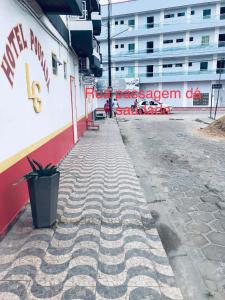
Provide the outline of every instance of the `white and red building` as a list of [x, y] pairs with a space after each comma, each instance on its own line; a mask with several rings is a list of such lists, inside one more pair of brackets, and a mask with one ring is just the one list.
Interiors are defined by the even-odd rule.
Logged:
[[0, 235], [2, 235], [28, 201], [28, 194], [25, 181], [17, 186], [13, 184], [30, 170], [25, 156], [28, 155], [44, 164], [49, 163], [58, 164], [77, 141], [87, 128], [87, 120], [91, 120], [96, 106], [94, 99], [85, 99], [85, 88], [94, 86], [95, 78], [101, 76], [102, 71], [99, 44], [95, 37], [101, 33], [100, 5], [97, 0], [79, 1], [81, 0], [52, 1], [36, 0], [0, 0], [0, 26], [1, 30], [0, 49], [0, 84], [1, 88], [0, 105]]

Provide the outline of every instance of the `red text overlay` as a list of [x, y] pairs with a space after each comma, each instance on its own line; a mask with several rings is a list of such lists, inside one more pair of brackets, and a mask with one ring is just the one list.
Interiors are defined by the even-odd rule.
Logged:
[[[194, 99], [199, 99], [202, 97], [200, 91], [197, 87], [195, 90], [192, 88], [186, 91], [176, 90], [139, 90], [141, 91], [133, 90], [134, 91], [126, 90], [118, 90], [114, 91], [115, 97], [117, 99], [151, 99], [158, 100], [158, 101], [162, 99], [179, 99], [183, 98], [190, 99], [196, 98]], [[112, 96], [110, 90], [108, 90], [101, 92], [97, 91], [93, 88], [86, 88], [86, 97], [90, 97], [100, 99], [107, 99], [111, 97]]]
[[[202, 97], [200, 90], [197, 87], [195, 90], [192, 88], [186, 91], [176, 90], [145, 90], [135, 91], [125, 90], [118, 90], [114, 91], [115, 96], [113, 96], [117, 99], [151, 99], [158, 100], [158, 101], [162, 99], [179, 99], [183, 98], [190, 99], [196, 98], [194, 99], [201, 99]], [[112, 95], [110, 91], [111, 90], [107, 90], [102, 92], [97, 91], [93, 88], [86, 88], [86, 97], [88, 97], [100, 99], [107, 99], [111, 97]]]

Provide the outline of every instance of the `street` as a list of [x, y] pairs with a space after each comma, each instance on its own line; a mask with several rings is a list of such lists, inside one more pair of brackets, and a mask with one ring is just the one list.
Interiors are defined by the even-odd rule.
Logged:
[[225, 146], [225, 140], [212, 139], [202, 135], [199, 128], [205, 128], [210, 121], [206, 112], [192, 113], [177, 112], [169, 115], [143, 116], [121, 116], [117, 118], [124, 143], [134, 165], [136, 173], [144, 190], [147, 201], [163, 244], [174, 270], [176, 279], [185, 299], [191, 300], [212, 299], [225, 299], [225, 162], [224, 158]]

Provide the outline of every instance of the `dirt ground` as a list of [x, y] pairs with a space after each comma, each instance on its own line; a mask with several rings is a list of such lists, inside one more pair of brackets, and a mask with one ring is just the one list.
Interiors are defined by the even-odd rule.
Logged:
[[201, 134], [205, 135], [206, 137], [208, 136], [209, 138], [212, 137], [216, 139], [225, 139], [225, 116], [223, 116], [216, 120], [214, 121], [206, 127], [202, 129], [200, 127]]

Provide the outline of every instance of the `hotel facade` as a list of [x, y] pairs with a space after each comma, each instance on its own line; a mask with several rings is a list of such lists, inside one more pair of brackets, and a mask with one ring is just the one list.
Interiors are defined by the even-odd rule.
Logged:
[[[216, 0], [209, 1], [203, 0], [176, 0], [172, 1], [160, 0], [156, 1], [142, 0], [135, 0], [111, 4], [111, 17], [112, 81], [114, 90], [128, 85], [123, 84], [125, 78], [127, 83], [134, 81], [139, 82], [138, 90], [180, 91], [181, 97], [169, 97], [162, 100], [162, 102], [176, 107], [189, 108], [209, 107], [212, 100], [212, 106], [216, 105], [218, 93], [218, 88], [212, 89], [216, 84], [221, 83], [222, 87], [219, 94], [218, 106], [225, 106], [225, 55], [225, 2]], [[102, 6], [103, 28], [100, 38], [103, 58], [103, 78], [99, 80], [99, 90], [107, 86], [108, 74], [107, 24], [108, 6]], [[122, 98], [118, 100], [122, 106], [129, 106], [133, 100]], [[201, 100], [194, 93], [197, 89], [201, 92]], [[191, 96], [190, 91], [193, 91], [193, 96]], [[189, 97], [185, 96], [189, 92]]]
[[96, 101], [92, 99], [86, 99], [85, 94], [86, 87], [95, 87], [95, 78], [102, 75], [100, 47], [97, 38], [101, 32], [101, 23], [100, 6], [98, 0], [90, 0], [84, 1], [76, 0], [47, 1], [43, 0], [0, 0], [0, 25], [1, 29], [0, 52], [0, 76], [1, 88], [0, 111], [0, 236], [4, 233], [28, 201], [28, 194], [25, 181], [18, 185], [13, 184], [29, 171], [29, 166], [26, 159], [27, 155], [43, 164], [51, 163], [58, 164], [78, 140], [87, 128], [93, 117], [93, 112], [96, 107]]

